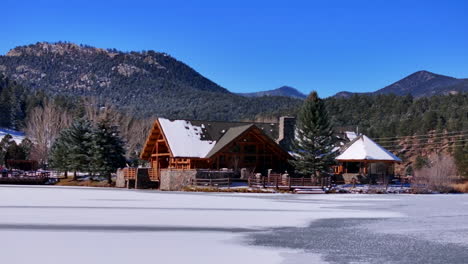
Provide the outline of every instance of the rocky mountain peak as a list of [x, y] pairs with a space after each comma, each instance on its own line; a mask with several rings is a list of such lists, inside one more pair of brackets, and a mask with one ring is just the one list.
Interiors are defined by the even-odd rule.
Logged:
[[441, 75], [436, 74], [428, 71], [422, 70], [420, 71], [418, 71], [408, 76], [401, 80], [401, 81], [408, 80], [408, 79], [416, 82], [423, 82], [428, 81], [435, 78], [440, 77], [444, 77], [451, 78], [453, 77], [449, 77]]
[[58, 42], [54, 43], [44, 42], [40, 42], [30, 45], [24, 46], [20, 46], [16, 47], [8, 52], [6, 56], [12, 57], [19, 56], [42, 56], [46, 54], [56, 54], [62, 56], [68, 54], [92, 54], [103, 53], [107, 54], [111, 56], [116, 54], [116, 52], [111, 52], [107, 50], [84, 45], [78, 45], [73, 43], [65, 42]]

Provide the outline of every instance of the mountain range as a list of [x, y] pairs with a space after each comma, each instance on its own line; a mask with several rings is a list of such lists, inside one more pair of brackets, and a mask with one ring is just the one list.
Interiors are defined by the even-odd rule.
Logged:
[[301, 99], [305, 99], [307, 96], [296, 89], [292, 87], [288, 86], [283, 86], [281, 87], [276, 89], [264, 91], [248, 93], [238, 93], [238, 95], [240, 95], [248, 97], [253, 97], [272, 96], [284, 96], [288, 97]]
[[[415, 97], [427, 97], [435, 95], [441, 95], [456, 94], [468, 91], [468, 79], [459, 79], [452, 77], [442, 75], [422, 70], [424, 71], [418, 71], [390, 85], [371, 93], [364, 93], [367, 94], [393, 94], [401, 96], [409, 94]], [[356, 93], [345, 91], [336, 94], [335, 97], [349, 97]]]
[[[124, 52], [113, 49], [104, 49], [64, 42], [52, 43], [40, 42], [32, 45], [16, 47], [0, 58], [0, 73], [32, 90], [40, 90], [52, 95], [79, 96], [90, 96], [115, 105], [124, 110], [137, 116], [160, 116], [172, 118], [204, 119], [215, 120], [237, 120], [262, 118], [295, 113], [306, 95], [291, 87], [285, 86], [272, 90], [259, 92], [235, 94], [205, 77], [184, 63], [165, 53], [152, 51], [134, 52]], [[468, 91], [468, 79], [459, 79], [424, 71], [418, 71], [390, 85], [369, 94], [382, 94], [411, 95], [418, 97], [446, 94], [454, 94]], [[340, 92], [333, 97], [350, 97], [353, 92]]]

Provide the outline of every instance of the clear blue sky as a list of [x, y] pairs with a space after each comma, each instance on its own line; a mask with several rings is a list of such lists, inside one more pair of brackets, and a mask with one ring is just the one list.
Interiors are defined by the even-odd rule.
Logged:
[[104, 48], [114, 48], [125, 51], [155, 50], [168, 53], [189, 65], [218, 84], [234, 92], [246, 92], [271, 89], [284, 85], [290, 85], [305, 93], [316, 89], [323, 98], [343, 90], [359, 92], [371, 91], [381, 88], [415, 71], [426, 70], [456, 77], [468, 77], [468, 1], [380, 1], [376, 0], [322, 1], [211, 1], [123, 1], [75, 0], [48, 1], [36, 0], [32, 1], [2, 0], [0, 16], [0, 54], [4, 54], [12, 47], [44, 41], [54, 42], [62, 40]]

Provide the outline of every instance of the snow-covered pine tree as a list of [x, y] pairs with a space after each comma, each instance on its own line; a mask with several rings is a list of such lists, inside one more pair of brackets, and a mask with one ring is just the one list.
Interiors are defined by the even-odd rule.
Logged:
[[90, 149], [91, 165], [91, 171], [107, 178], [109, 185], [111, 182], [111, 173], [116, 171], [119, 168], [124, 167], [126, 163], [125, 156], [124, 144], [119, 136], [116, 128], [109, 125], [109, 121], [103, 120], [96, 125], [96, 127], [93, 132], [92, 142], [92, 146]]
[[294, 158], [291, 162], [295, 168], [296, 173], [309, 176], [318, 176], [318, 174], [329, 171], [330, 165], [334, 164], [334, 155], [332, 151], [337, 141], [333, 135], [333, 131], [330, 124], [323, 100], [319, 98], [317, 92], [313, 91], [304, 102], [298, 114], [296, 133], [293, 147], [295, 153]]

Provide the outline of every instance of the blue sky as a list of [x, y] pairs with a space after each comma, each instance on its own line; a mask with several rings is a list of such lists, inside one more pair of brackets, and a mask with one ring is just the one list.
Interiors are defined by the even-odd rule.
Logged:
[[358, 1], [200, 1], [121, 1], [75, 0], [59, 1], [31, 1], [3, 0], [0, 21], [0, 54], [4, 54], [13, 47], [44, 41], [67, 41], [104, 48], [114, 48], [125, 51], [155, 50], [168, 53], [186, 63], [205, 76], [233, 92], [246, 92], [272, 89], [284, 85], [290, 85], [305, 93], [316, 89], [323, 98], [343, 90], [361, 92], [377, 90], [420, 69], [461, 78], [468, 76], [468, 1]]

